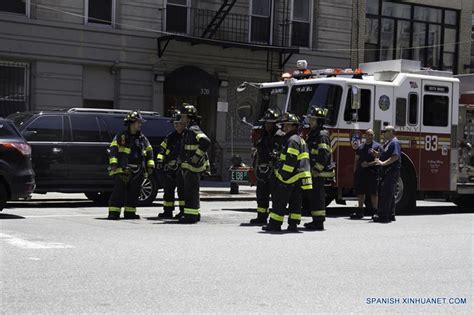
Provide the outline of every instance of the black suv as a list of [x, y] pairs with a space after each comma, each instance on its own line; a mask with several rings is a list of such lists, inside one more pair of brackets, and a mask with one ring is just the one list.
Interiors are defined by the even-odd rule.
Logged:
[[[51, 192], [84, 193], [89, 199], [101, 204], [106, 204], [113, 188], [113, 182], [107, 171], [108, 163], [108, 154], [107, 150], [115, 134], [124, 129], [123, 119], [128, 110], [114, 110], [75, 108], [65, 111], [24, 112], [14, 114], [9, 116], [21, 132], [32, 148], [33, 168], [36, 174], [36, 193], [42, 193]], [[156, 152], [163, 139], [174, 128], [169, 118], [162, 117], [154, 112], [141, 112], [146, 121], [142, 128], [143, 133], [147, 136]], [[153, 175], [144, 180], [140, 197], [140, 205], [149, 205], [155, 200], [158, 190], [161, 186], [159, 173], [154, 171]]]
[[8, 200], [15, 200], [21, 198], [28, 198], [34, 190], [35, 185], [34, 174], [31, 161], [31, 148], [27, 143], [15, 126], [12, 121], [0, 118], [0, 212], [4, 208]]

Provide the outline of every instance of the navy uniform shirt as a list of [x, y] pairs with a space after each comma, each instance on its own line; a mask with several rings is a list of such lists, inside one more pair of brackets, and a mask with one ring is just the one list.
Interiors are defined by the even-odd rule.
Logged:
[[401, 146], [399, 141], [395, 136], [393, 139], [385, 143], [383, 147], [383, 150], [380, 156], [380, 160], [383, 161], [390, 159], [390, 157], [394, 155], [398, 156], [398, 160], [393, 163], [383, 168], [387, 171], [390, 170], [400, 170], [401, 166]]
[[[359, 168], [363, 162], [365, 162], [369, 163], [374, 161], [374, 157], [369, 153], [371, 149], [380, 153], [380, 152], [384, 151], [382, 147], [378, 142], [372, 141], [372, 143], [368, 144], [367, 142], [360, 145], [356, 151], [356, 156], [357, 154], [359, 156], [358, 165]], [[373, 168], [376, 166], [372, 166], [368, 168]]]

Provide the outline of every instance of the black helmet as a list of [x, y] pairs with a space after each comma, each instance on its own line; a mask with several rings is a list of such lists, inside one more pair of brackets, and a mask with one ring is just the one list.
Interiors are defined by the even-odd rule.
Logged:
[[268, 108], [264, 113], [263, 117], [258, 121], [262, 122], [277, 122], [279, 118], [279, 113], [273, 109]]
[[195, 106], [187, 103], [183, 103], [182, 107], [184, 107], [181, 110], [181, 114], [183, 114], [187, 115], [191, 117], [197, 117], [198, 113], [198, 112]]
[[279, 122], [281, 124], [289, 124], [298, 125], [300, 124], [300, 120], [297, 115], [287, 112], [286, 112], [281, 118]]
[[137, 121], [145, 122], [140, 112], [141, 111], [132, 111], [128, 113], [124, 119], [124, 121], [125, 125], [129, 125]]
[[181, 111], [176, 109], [176, 110], [173, 111], [171, 116], [171, 120], [174, 122], [178, 122], [180, 121], [182, 116]]
[[310, 118], [326, 119], [327, 118], [328, 110], [327, 108], [323, 108], [316, 106], [312, 106], [312, 107], [308, 116]]

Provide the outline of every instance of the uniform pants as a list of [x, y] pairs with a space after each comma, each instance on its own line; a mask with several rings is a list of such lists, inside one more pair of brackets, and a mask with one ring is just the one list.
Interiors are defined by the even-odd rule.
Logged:
[[[300, 224], [301, 219], [302, 192], [300, 187], [296, 185], [292, 185], [280, 184], [279, 183], [274, 186], [276, 186], [272, 195], [272, 209], [270, 213], [270, 222], [276, 223], [281, 225], [283, 222], [285, 214], [289, 213], [288, 224]], [[287, 204], [288, 206], [288, 212], [287, 209]]]
[[120, 212], [123, 206], [125, 212], [130, 212], [135, 213], [138, 203], [138, 199], [144, 177], [143, 172], [139, 172], [132, 175], [118, 174], [114, 175], [114, 189], [110, 198], [109, 203], [109, 212]]
[[379, 199], [378, 212], [379, 217], [386, 219], [390, 218], [391, 216], [395, 214], [395, 192], [397, 183], [400, 176], [400, 170], [396, 170], [394, 171], [389, 171], [384, 174], [381, 181], [380, 192]]
[[267, 216], [269, 211], [269, 207], [270, 197], [272, 189], [272, 186], [271, 179], [268, 179], [264, 180], [257, 180], [256, 196], [257, 200], [257, 212], [259, 215], [263, 215]]
[[180, 211], [184, 211], [184, 204], [182, 186], [182, 181], [178, 181], [178, 176], [182, 176], [180, 171], [168, 171], [164, 173], [163, 191], [164, 190], [163, 198], [164, 202], [163, 203], [163, 207], [165, 212], [173, 211], [175, 207], [175, 190], [177, 190], [178, 196], [178, 202], [180, 209]]
[[200, 212], [200, 195], [199, 197], [200, 189], [200, 173], [192, 172], [188, 170], [181, 170], [181, 175], [182, 176], [178, 177], [182, 184], [183, 189], [184, 209], [184, 214], [187, 216], [198, 216]]
[[313, 188], [305, 192], [306, 196], [305, 196], [308, 200], [310, 206], [311, 214], [313, 221], [324, 222], [326, 215], [326, 200], [325, 183], [325, 179], [321, 177], [312, 177]]

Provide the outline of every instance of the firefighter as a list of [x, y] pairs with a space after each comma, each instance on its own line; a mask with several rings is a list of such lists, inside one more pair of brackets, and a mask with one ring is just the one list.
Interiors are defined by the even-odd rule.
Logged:
[[358, 199], [358, 209], [350, 215], [350, 219], [362, 219], [364, 216], [364, 203], [367, 195], [370, 195], [372, 210], [376, 211], [378, 202], [378, 192], [377, 194], [378, 187], [379, 167], [377, 166], [371, 151], [381, 152], [382, 147], [378, 142], [374, 141], [374, 132], [371, 128], [366, 131], [366, 141], [357, 148], [354, 163], [355, 172], [354, 173], [354, 189]]
[[153, 150], [147, 138], [142, 134], [141, 129], [142, 125], [145, 121], [139, 111], [132, 111], [124, 118], [124, 123], [127, 128], [126, 130], [118, 133], [114, 138], [109, 149], [110, 154], [109, 161], [109, 175], [114, 177], [115, 182], [114, 189], [109, 202], [109, 212], [108, 219], [117, 221], [120, 217], [121, 208], [124, 207], [124, 219], [138, 219], [141, 217], [135, 213], [141, 186], [146, 175], [151, 174], [155, 166], [153, 155]]
[[182, 139], [185, 126], [183, 122], [181, 122], [181, 113], [179, 110], [175, 110], [172, 116], [172, 118], [175, 130], [168, 134], [161, 144], [157, 156], [156, 168], [164, 173], [163, 189], [164, 191], [163, 198], [163, 213], [158, 214], [158, 218], [165, 219], [169, 219], [173, 218], [173, 213], [175, 206], [175, 191], [177, 188], [178, 197], [179, 213], [175, 218], [179, 219], [184, 214], [184, 204], [182, 187], [178, 185], [178, 175], [180, 175], [179, 169], [178, 159], [180, 152]]
[[401, 146], [399, 141], [395, 136], [395, 128], [389, 125], [384, 128], [384, 142], [382, 153], [373, 152], [376, 164], [382, 167], [381, 172], [380, 192], [379, 197], [378, 211], [373, 217], [373, 222], [388, 223], [395, 220], [395, 194], [396, 186], [400, 176], [401, 164]]
[[281, 231], [281, 226], [288, 207], [289, 212], [288, 227], [288, 231], [293, 232], [298, 232], [297, 227], [301, 220], [301, 211], [302, 191], [312, 189], [309, 156], [307, 147], [305, 141], [301, 138], [297, 132], [300, 121], [296, 115], [289, 113], [285, 113], [280, 122], [285, 136], [285, 142], [282, 147], [280, 155], [274, 172], [275, 180], [275, 186], [272, 195], [272, 208], [270, 215], [269, 223], [261, 228], [269, 232]]
[[312, 182], [313, 186], [312, 191], [305, 192], [305, 197], [309, 199], [310, 211], [311, 209], [312, 222], [306, 223], [305, 228], [309, 230], [324, 230], [324, 225], [326, 214], [326, 200], [325, 183], [334, 180], [335, 172], [331, 162], [332, 149], [328, 131], [324, 127], [328, 110], [313, 105], [308, 116], [311, 129], [307, 139], [310, 156]]
[[178, 178], [182, 185], [184, 201], [184, 215], [179, 219], [179, 223], [189, 224], [198, 222], [200, 219], [200, 201], [199, 197], [200, 189], [200, 178], [201, 174], [209, 169], [209, 160], [206, 152], [210, 145], [210, 141], [206, 134], [202, 132], [198, 124], [199, 120], [197, 109], [193, 106], [185, 103], [181, 112], [182, 117], [181, 120], [186, 127], [182, 142], [180, 154], [181, 168], [181, 176]]
[[281, 137], [277, 133], [278, 129], [276, 125], [279, 115], [274, 109], [267, 109], [259, 122], [263, 123], [263, 130], [261, 136], [257, 141], [254, 148], [255, 150], [254, 168], [256, 169], [257, 185], [256, 191], [257, 205], [257, 218], [250, 220], [250, 224], [263, 225], [267, 223], [269, 207], [270, 196], [272, 188], [273, 178], [273, 169], [275, 157]]

